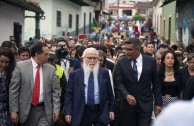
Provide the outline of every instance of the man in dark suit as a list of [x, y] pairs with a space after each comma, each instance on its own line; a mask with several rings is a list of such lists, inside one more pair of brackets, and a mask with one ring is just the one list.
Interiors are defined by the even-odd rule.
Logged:
[[158, 77], [155, 59], [149, 56], [140, 53], [141, 49], [141, 44], [139, 39], [137, 38], [129, 38], [125, 43], [125, 50], [127, 55], [123, 57], [120, 58], [117, 63], [115, 69], [116, 84], [117, 90], [123, 95], [123, 99], [124, 99], [123, 103], [121, 106], [122, 119], [123, 126], [150, 126], [151, 122], [151, 118], [153, 107], [153, 96], [154, 94], [155, 106], [155, 113], [157, 114], [160, 112], [162, 104], [161, 87], [158, 81]]
[[93, 48], [89, 48], [84, 51], [82, 58], [83, 58], [83, 68], [81, 68], [72, 72], [69, 77], [65, 100], [65, 118], [68, 123], [71, 123], [71, 126], [107, 126], [110, 122], [110, 120], [114, 120], [114, 98], [110, 81], [109, 72], [103, 68], [99, 68], [98, 57], [98, 51]]

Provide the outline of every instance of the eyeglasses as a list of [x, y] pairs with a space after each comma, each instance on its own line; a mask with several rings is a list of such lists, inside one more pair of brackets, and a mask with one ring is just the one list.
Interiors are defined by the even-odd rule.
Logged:
[[98, 57], [85, 57], [89, 60], [93, 60], [97, 61], [98, 59]]

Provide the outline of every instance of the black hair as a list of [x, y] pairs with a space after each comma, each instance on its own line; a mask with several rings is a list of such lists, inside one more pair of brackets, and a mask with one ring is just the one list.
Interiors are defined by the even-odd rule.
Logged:
[[47, 47], [47, 44], [40, 42], [36, 42], [31, 48], [31, 56], [34, 57], [37, 52], [39, 54], [43, 53], [43, 47]]
[[24, 52], [28, 52], [30, 56], [30, 52], [29, 48], [25, 47], [20, 47], [18, 50], [18, 55], [20, 55]]
[[[114, 55], [114, 50], [110, 47], [112, 46], [106, 45], [106, 51], [107, 49], [110, 50], [111, 56], [112, 58]], [[107, 54], [107, 53], [106, 52], [106, 54]]]
[[6, 79], [5, 80], [6, 86], [9, 87], [10, 82], [12, 75], [12, 73], [14, 69], [16, 64], [14, 54], [11, 50], [10, 48], [4, 47], [5, 48], [0, 48], [0, 56], [4, 56], [8, 58], [9, 58], [10, 62], [9, 60], [9, 65], [8, 66], [5, 70]]
[[163, 52], [161, 59], [160, 71], [159, 69], [161, 75], [162, 73], [164, 76], [165, 72], [165, 65], [164, 61], [167, 54], [170, 53], [173, 55], [175, 62], [174, 60], [174, 65], [173, 66], [174, 72], [178, 72], [179, 70], [179, 62], [178, 62], [176, 54], [174, 53], [175, 52], [170, 50], [168, 51]]
[[140, 49], [142, 48], [141, 43], [139, 39], [135, 37], [132, 37], [125, 41], [125, 44], [134, 44], [134, 47]]
[[1, 47], [5, 47], [10, 48], [14, 47], [14, 44], [10, 41], [4, 41], [1, 46]]

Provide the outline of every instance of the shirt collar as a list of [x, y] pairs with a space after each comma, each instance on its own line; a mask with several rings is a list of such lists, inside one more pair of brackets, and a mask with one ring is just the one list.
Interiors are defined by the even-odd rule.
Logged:
[[35, 59], [31, 58], [33, 69], [36, 69], [38, 65], [34, 60]]
[[139, 56], [136, 60], [137, 63], [142, 63], [142, 55], [141, 52]]

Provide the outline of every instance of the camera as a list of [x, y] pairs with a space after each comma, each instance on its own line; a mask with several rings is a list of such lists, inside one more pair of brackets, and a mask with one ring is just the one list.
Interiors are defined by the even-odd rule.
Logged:
[[58, 48], [57, 48], [55, 53], [58, 60], [65, 59], [69, 60], [70, 64], [70, 67], [74, 66], [73, 65], [73, 61], [74, 59], [70, 57], [67, 57], [68, 53], [68, 51], [67, 50], [63, 48], [63, 46], [62, 46]]
[[60, 47], [56, 49], [56, 55], [58, 59], [65, 58], [66, 58], [67, 54], [68, 56], [68, 51], [62, 47]]

